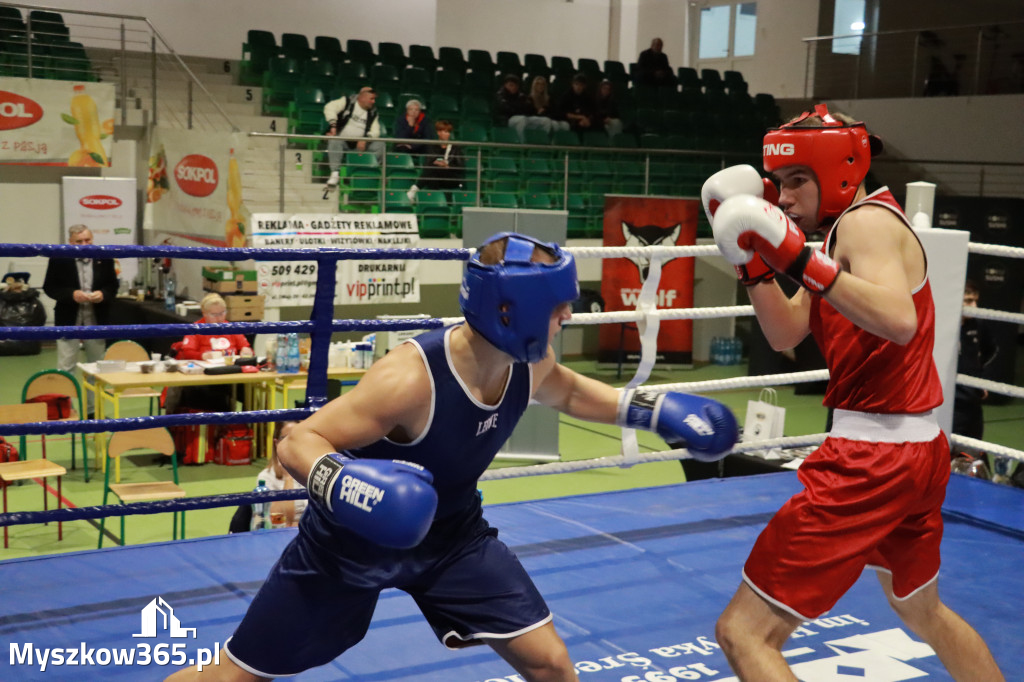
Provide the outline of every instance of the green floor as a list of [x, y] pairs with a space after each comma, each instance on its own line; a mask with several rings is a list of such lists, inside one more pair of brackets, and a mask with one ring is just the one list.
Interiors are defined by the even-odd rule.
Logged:
[[[487, 504], [678, 483], [684, 481], [680, 465], [674, 461], [617, 468], [485, 482], [480, 485]], [[63, 541], [57, 542], [56, 527], [35, 525], [15, 526], [10, 529], [10, 549], [0, 549], [0, 559], [82, 550], [97, 547], [98, 527], [87, 521], [65, 523]], [[260, 460], [249, 466], [226, 467], [212, 464], [179, 468], [181, 484], [191, 496], [198, 496], [250, 491], [255, 485], [255, 477], [266, 461]], [[564, 461], [616, 455], [620, 450], [619, 429], [561, 417], [559, 433], [560, 450]], [[791, 386], [778, 389], [780, 405], [786, 408], [786, 436], [822, 432], [827, 417], [819, 395], [795, 395]], [[1024, 400], [985, 408], [986, 440], [1024, 450]], [[21, 387], [36, 370], [55, 366], [55, 350], [45, 347], [38, 356], [0, 358], [0, 366], [6, 379], [0, 386], [0, 403], [19, 403]], [[94, 469], [89, 483], [85, 483], [79, 459], [79, 468], [63, 478], [63, 496], [78, 507], [102, 504], [103, 474]], [[171, 536], [171, 514], [127, 517], [126, 537], [131, 544], [168, 540]], [[746, 374], [744, 365], [729, 367], [709, 365], [692, 369], [653, 372], [648, 384], [719, 379]], [[187, 514], [187, 537], [191, 538], [226, 533], [233, 508], [192, 511]], [[29, 483], [8, 488], [10, 510], [41, 510], [42, 496], [39, 486]], [[144, 455], [134, 464], [123, 465], [124, 480], [133, 481], [170, 477], [169, 467], [154, 467]], [[731, 407], [742, 424], [748, 400], [757, 398], [758, 388], [717, 392], [713, 395]], [[584, 374], [621, 386], [625, 380], [616, 380], [614, 369], [603, 369], [588, 361], [568, 361], [568, 365]], [[70, 468], [70, 440], [67, 435], [47, 438], [48, 457]], [[665, 449], [661, 440], [649, 433], [638, 434], [642, 452]], [[147, 400], [125, 401], [124, 417], [147, 414]], [[39, 439], [29, 439], [28, 457], [39, 457]], [[108, 519], [108, 529], [118, 533], [118, 520]], [[106, 538], [104, 546], [113, 544]]]

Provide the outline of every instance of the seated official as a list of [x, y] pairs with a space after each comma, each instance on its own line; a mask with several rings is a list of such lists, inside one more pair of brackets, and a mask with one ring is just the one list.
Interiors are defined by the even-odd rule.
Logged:
[[[177, 361], [198, 360], [214, 361], [235, 356], [253, 356], [253, 350], [244, 335], [238, 334], [193, 334], [185, 337], [182, 341], [172, 344], [172, 353]], [[165, 409], [168, 414], [180, 411], [198, 411], [205, 412], [234, 411], [234, 392], [231, 386], [197, 386], [193, 387], [169, 387], [165, 394]], [[200, 307], [203, 314], [198, 323], [227, 323], [227, 304], [219, 294], [209, 293], [201, 300]]]

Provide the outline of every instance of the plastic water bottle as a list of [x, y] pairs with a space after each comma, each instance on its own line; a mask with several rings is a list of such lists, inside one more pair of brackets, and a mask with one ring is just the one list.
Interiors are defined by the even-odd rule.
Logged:
[[723, 365], [722, 346], [723, 338], [717, 336], [712, 338], [711, 345], [711, 362], [716, 365]]
[[298, 333], [291, 333], [288, 335], [287, 366], [287, 373], [298, 373], [300, 368], [300, 357]]
[[[268, 525], [269, 509], [270, 503], [266, 501], [257, 501], [252, 504], [252, 516], [250, 528], [253, 531], [265, 529]], [[268, 489], [265, 483], [265, 479], [258, 479], [258, 485], [253, 491], [257, 493], [266, 492]]]
[[175, 288], [176, 284], [174, 278], [169, 275], [165, 280], [165, 308], [169, 311], [174, 311], [176, 304], [176, 295]]
[[279, 333], [277, 336], [275, 352], [275, 363], [276, 371], [282, 373], [287, 373], [288, 338], [286, 334]]

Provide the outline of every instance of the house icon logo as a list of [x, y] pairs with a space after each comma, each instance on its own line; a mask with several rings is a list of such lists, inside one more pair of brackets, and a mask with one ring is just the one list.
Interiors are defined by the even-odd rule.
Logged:
[[157, 636], [159, 630], [165, 630], [169, 632], [171, 638], [187, 638], [191, 632], [191, 638], [196, 638], [196, 628], [182, 628], [178, 618], [174, 616], [173, 609], [162, 597], [158, 596], [150, 601], [141, 611], [141, 633], [133, 634], [133, 638], [152, 638]]

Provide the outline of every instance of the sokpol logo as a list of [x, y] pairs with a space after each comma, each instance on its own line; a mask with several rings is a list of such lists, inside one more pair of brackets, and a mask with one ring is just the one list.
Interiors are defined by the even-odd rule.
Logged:
[[216, 164], [212, 159], [200, 154], [190, 154], [181, 159], [175, 167], [174, 176], [179, 187], [187, 194], [197, 197], [206, 197], [213, 193], [218, 186], [219, 176]]
[[0, 130], [10, 130], [29, 126], [40, 120], [43, 115], [42, 107], [36, 102], [16, 93], [0, 90]]
[[118, 208], [122, 205], [122, 201], [117, 197], [106, 195], [93, 195], [81, 198], [79, 204], [86, 208], [100, 210], [106, 210]]

